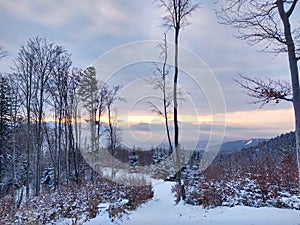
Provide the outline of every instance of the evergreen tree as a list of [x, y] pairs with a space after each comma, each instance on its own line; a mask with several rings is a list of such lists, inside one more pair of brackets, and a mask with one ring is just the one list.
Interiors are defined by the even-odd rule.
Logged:
[[138, 155], [136, 150], [135, 147], [130, 151], [129, 155], [128, 159], [129, 158], [130, 171], [128, 172], [136, 172], [136, 169], [138, 165]]
[[10, 131], [9, 124], [10, 108], [11, 102], [10, 104], [9, 91], [9, 86], [8, 79], [2, 75], [0, 77], [0, 181], [1, 183], [3, 177], [5, 168], [8, 165], [5, 165], [5, 161], [7, 150], [7, 148], [9, 148], [8, 140], [9, 140]]
[[[89, 116], [88, 120], [90, 124], [90, 150], [93, 154], [96, 150], [96, 138], [96, 116], [98, 100], [98, 82], [96, 78], [96, 69], [93, 67], [88, 67], [82, 72], [81, 73], [81, 78], [78, 91], [78, 94], [80, 97], [84, 107], [88, 112]], [[92, 179], [93, 177], [93, 169], [92, 171]], [[93, 157], [92, 162], [92, 164], [94, 159]]]

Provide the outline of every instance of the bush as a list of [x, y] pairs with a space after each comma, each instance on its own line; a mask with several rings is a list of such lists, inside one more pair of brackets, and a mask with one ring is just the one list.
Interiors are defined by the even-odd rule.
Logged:
[[[98, 206], [100, 203], [107, 202], [113, 205], [123, 199], [128, 199], [129, 204], [123, 208], [127, 210], [135, 208], [153, 197], [152, 185], [134, 187], [121, 184], [117, 184], [105, 179], [99, 177], [92, 181], [83, 181], [81, 185], [73, 184], [66, 186], [62, 186], [59, 191], [45, 191], [38, 197], [32, 196], [21, 204], [19, 209], [15, 209], [11, 198], [7, 196], [7, 197], [0, 199], [0, 203], [4, 210], [0, 210], [0, 224], [40, 224], [53, 223], [60, 218], [70, 218], [76, 221], [85, 221], [98, 215]], [[124, 210], [111, 210], [111, 215], [112, 217], [124, 212]]]

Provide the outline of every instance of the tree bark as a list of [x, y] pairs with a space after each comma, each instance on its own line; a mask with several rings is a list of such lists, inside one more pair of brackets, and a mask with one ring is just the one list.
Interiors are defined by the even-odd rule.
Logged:
[[27, 129], [26, 148], [26, 179], [25, 183], [26, 189], [26, 199], [28, 199], [30, 190], [29, 191], [30, 175], [30, 161], [31, 143], [31, 118], [30, 120], [31, 114], [31, 102], [32, 84], [32, 76], [30, 73], [29, 78], [29, 83], [27, 87], [26, 100], [26, 107], [27, 125]]
[[36, 162], [36, 166], [35, 193], [38, 196], [40, 192], [40, 184], [41, 168], [40, 170], [41, 164], [41, 159], [42, 141], [42, 128], [43, 110], [44, 92], [44, 84], [45, 86], [44, 79], [44, 75], [42, 75], [41, 80], [41, 84], [39, 96], [39, 104], [38, 115], [37, 134], [37, 143]]
[[178, 44], [179, 36], [179, 32], [180, 26], [178, 23], [175, 29], [175, 61], [174, 80], [173, 89], [174, 113], [174, 138], [176, 159], [177, 173], [177, 180], [179, 188], [180, 194], [180, 198], [182, 198], [182, 200], [185, 200], [185, 194], [184, 185], [182, 184], [181, 163], [180, 154], [179, 135], [178, 114], [178, 106], [177, 89], [179, 70], [179, 42]]
[[115, 178], [114, 163], [115, 154], [114, 143], [114, 136], [113, 125], [111, 119], [111, 103], [109, 103], [107, 107], [108, 107], [108, 117], [109, 123], [110, 139], [110, 149], [112, 157], [112, 165], [111, 178], [113, 179]]
[[172, 142], [171, 140], [169, 127], [168, 114], [167, 108], [168, 108], [167, 100], [166, 85], [166, 80], [167, 70], [166, 72], [167, 60], [168, 56], [167, 43], [166, 34], [164, 34], [164, 45], [163, 49], [164, 55], [164, 61], [162, 74], [163, 82], [163, 100], [164, 114], [165, 124], [167, 136], [168, 141], [169, 145], [169, 154], [172, 154], [173, 150]]
[[286, 43], [288, 51], [289, 68], [291, 77], [293, 94], [293, 103], [295, 119], [295, 124], [296, 146], [297, 163], [298, 169], [298, 178], [299, 188], [300, 186], [300, 95], [299, 78], [299, 74], [297, 62], [297, 59], [295, 51], [295, 46], [292, 35], [290, 22], [289, 19], [289, 14], [285, 12], [284, 7], [284, 1], [282, 0], [278, 0], [277, 3], [278, 11], [284, 26], [284, 34], [286, 39]]

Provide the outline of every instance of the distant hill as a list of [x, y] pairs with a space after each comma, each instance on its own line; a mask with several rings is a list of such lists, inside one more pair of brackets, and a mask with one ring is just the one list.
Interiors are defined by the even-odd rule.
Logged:
[[240, 157], [255, 161], [263, 159], [267, 154], [271, 157], [275, 164], [280, 162], [288, 155], [294, 158], [296, 157], [295, 150], [295, 135], [294, 131], [289, 133], [283, 134], [268, 140], [262, 139], [253, 139], [246, 141], [242, 140], [238, 141], [227, 142], [222, 145], [219, 156], [220, 154], [224, 160], [224, 156], [229, 155], [233, 156], [237, 155]]
[[[263, 142], [268, 141], [268, 139], [260, 139], [256, 138], [254, 139], [244, 140], [240, 140], [230, 141], [222, 143], [221, 147], [220, 148], [219, 154], [226, 155], [226, 154], [230, 154], [241, 151], [242, 149], [252, 147], [257, 145]], [[198, 142], [197, 149], [198, 152], [202, 152], [205, 150], [207, 143], [207, 141], [203, 141], [203, 140]]]
[[[223, 143], [217, 156], [215, 162], [221, 159], [222, 160], [231, 159], [235, 157], [243, 160], [241, 161], [249, 161], [256, 162], [262, 160], [267, 156], [272, 158], [274, 165], [280, 164], [287, 156], [291, 156], [294, 161], [296, 159], [295, 146], [295, 132], [289, 132], [291, 133], [282, 134], [274, 138], [268, 140], [266, 139], [260, 139], [240, 140], [227, 142]], [[205, 148], [201, 147], [198, 151], [194, 152], [192, 159], [198, 161], [202, 157]]]
[[267, 139], [251, 139], [249, 140], [239, 140], [227, 142], [223, 143], [220, 149], [220, 153], [223, 154], [229, 154], [240, 151], [245, 148], [247, 148], [255, 146], [262, 142], [267, 141]]
[[296, 146], [295, 133], [293, 132], [289, 132], [291, 133], [282, 134], [276, 137], [264, 142], [261, 142], [254, 146], [250, 146], [241, 150], [242, 154], [250, 154], [256, 157], [261, 157], [267, 153], [271, 156], [275, 163], [281, 161], [289, 155], [293, 158], [296, 159], [296, 152], [295, 150]]
[[[296, 167], [295, 135], [294, 131], [289, 133], [282, 134], [274, 138], [265, 141], [261, 141], [254, 145], [255, 142], [253, 141], [247, 145], [247, 142], [245, 147], [238, 151], [236, 150], [237, 148], [233, 147], [234, 145], [227, 144], [223, 146], [228, 147], [227, 151], [222, 150], [215, 162], [227, 160], [232, 162], [232, 159], [236, 158], [235, 162], [239, 162], [241, 167], [247, 167], [246, 165], [255, 167], [260, 164], [267, 166], [270, 168], [276, 169], [279, 167], [287, 166], [288, 164], [290, 170], [293, 170], [293, 172], [297, 172]], [[224, 151], [227, 154], [222, 154]], [[232, 149], [229, 148], [231, 145]], [[249, 145], [252, 144], [252, 146]]]

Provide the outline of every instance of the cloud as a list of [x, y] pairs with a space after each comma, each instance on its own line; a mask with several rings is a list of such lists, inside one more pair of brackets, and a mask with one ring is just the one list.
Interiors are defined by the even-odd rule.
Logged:
[[[1, 2], [0, 16], [2, 21], [0, 32], [1, 36], [0, 43], [9, 51], [9, 56], [0, 62], [0, 71], [4, 68], [9, 68], [11, 58], [16, 57], [19, 46], [24, 45], [28, 39], [37, 35], [45, 37], [51, 42], [64, 46], [71, 52], [75, 66], [84, 67], [88, 65], [102, 54], [121, 44], [148, 39], [161, 39], [165, 29], [160, 27], [161, 17], [165, 14], [164, 10], [155, 8], [152, 1], [145, 0], [137, 1], [97, 0], [82, 1], [66, 0], [57, 1], [49, 0], [33, 0], [29, 1], [11, 0]], [[221, 86], [225, 98], [227, 110], [227, 137], [251, 137], [259, 135], [269, 136], [293, 129], [293, 116], [291, 106], [286, 103], [274, 106], [267, 106], [262, 110], [257, 110], [259, 106], [246, 104], [252, 99], [247, 98], [232, 80], [239, 73], [254, 76], [289, 79], [286, 55], [281, 55], [275, 58], [271, 55], [256, 52], [260, 47], [249, 46], [244, 42], [233, 38], [235, 31], [229, 27], [218, 24], [213, 9], [213, 3], [204, 2], [202, 6], [190, 19], [191, 25], [182, 30], [180, 36], [180, 43], [191, 50], [203, 60], [213, 72]], [[143, 96], [159, 96], [159, 93], [154, 93], [151, 87], [146, 87], [140, 77], [151, 75], [152, 66], [149, 62], [129, 66], [117, 72], [114, 84], [124, 84], [123, 95], [125, 94], [128, 102], [120, 102], [115, 105], [119, 108], [120, 124], [126, 124], [129, 115], [133, 131], [145, 138], [152, 129], [151, 140], [160, 139], [165, 135], [163, 126], [157, 122], [157, 116], [150, 113], [143, 103]], [[211, 119], [208, 96], [214, 98], [215, 87], [206, 87], [209, 93], [203, 93], [186, 74], [181, 73], [179, 79], [180, 84], [187, 93], [186, 97], [187, 101], [180, 103], [180, 113], [188, 115], [183, 118], [182, 126], [186, 129], [182, 134], [187, 139], [194, 139], [199, 129], [196, 124], [197, 120], [201, 121], [200, 131], [204, 136], [210, 133]], [[116, 54], [108, 66], [121, 61], [120, 55]], [[173, 43], [173, 30], [168, 31], [168, 41]], [[128, 51], [124, 57], [130, 56], [133, 51]], [[190, 68], [198, 66], [190, 62]], [[202, 76], [201, 71], [197, 71], [197, 75]], [[138, 143], [143, 144], [144, 138]], [[102, 66], [99, 70], [106, 70]], [[183, 56], [180, 61], [184, 60]]]
[[293, 120], [294, 116], [292, 107], [287, 109], [281, 109], [275, 110], [277, 109], [269, 110], [260, 110], [244, 111], [240, 111], [229, 113], [226, 116], [226, 120], [228, 124], [240, 125], [244, 125], [246, 127], [252, 127], [263, 126], [271, 128], [281, 127], [280, 126], [287, 128], [292, 128], [294, 124]]
[[[136, 1], [129, 1], [105, 0], [94, 0], [92, 5], [91, 3], [86, 1], [77, 1], [79, 6], [74, 10], [78, 14], [73, 15], [73, 19], [77, 20], [79, 24], [84, 23], [80, 26], [84, 29], [83, 32], [84, 36], [89, 37], [98, 37], [102, 36], [106, 38], [117, 38], [124, 41], [118, 42], [122, 44], [132, 41], [138, 41], [147, 39], [162, 39], [163, 29], [159, 26], [160, 22], [161, 10], [155, 8], [151, 1], [146, 0]], [[73, 24], [71, 20], [69, 24]]]
[[2, 10], [4, 10], [33, 23], [45, 26], [58, 28], [63, 27], [69, 30], [70, 26], [74, 28], [77, 26], [78, 30], [74, 29], [72, 34], [75, 35], [77, 31], [79, 33], [73, 37], [84, 36], [86, 37], [104, 34], [105, 35], [123, 35], [128, 32], [128, 27], [134, 26], [138, 23], [142, 23], [142, 21], [133, 16], [137, 14], [132, 12], [132, 7], [136, 3], [131, 3], [121, 4], [117, 1], [107, 0], [93, 0], [85, 1], [63, 0], [59, 1], [45, 0], [44, 1], [34, 0], [30, 1], [30, 5], [27, 1], [12, 0], [10, 1], [5, 1], [1, 3]]
[[46, 25], [59, 25], [71, 16], [72, 12], [72, 7], [69, 7], [73, 4], [68, 4], [67, 5], [68, 1], [55, 1], [47, 0], [43, 1], [33, 0], [29, 2], [27, 1], [12, 0], [10, 1], [6, 1], [2, 2], [2, 8], [18, 15], [26, 19], [36, 23], [40, 23]]

